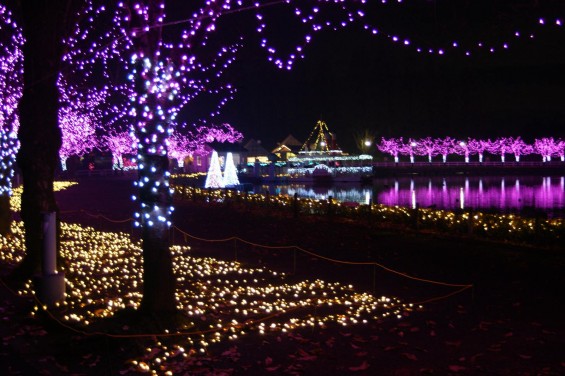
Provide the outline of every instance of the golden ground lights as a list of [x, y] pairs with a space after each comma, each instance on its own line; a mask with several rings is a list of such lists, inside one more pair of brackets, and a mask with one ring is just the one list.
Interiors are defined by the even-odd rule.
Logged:
[[[397, 298], [383, 297], [377, 298], [369, 294], [355, 292], [353, 287], [319, 280], [291, 281], [292, 277], [264, 268], [249, 268], [237, 262], [228, 262], [210, 258], [198, 258], [190, 256], [190, 248], [185, 246], [171, 246], [177, 281], [177, 306], [192, 320], [178, 333], [147, 333], [149, 339], [152, 335], [163, 337], [161, 341], [153, 343], [139, 359], [132, 362], [131, 372], [167, 373], [170, 364], [206, 351], [211, 344], [232, 340], [248, 333], [288, 332], [298, 328], [319, 327], [332, 323], [344, 326], [359, 324], [387, 317], [401, 317], [413, 309], [412, 305], [401, 303]], [[141, 302], [142, 270], [141, 246], [139, 242], [132, 242], [128, 234], [104, 232], [75, 224], [61, 223], [61, 257], [64, 261], [60, 267], [66, 274], [67, 294], [63, 309], [54, 313], [60, 320], [86, 332], [94, 321], [114, 315], [118, 310], [128, 307], [137, 308]], [[23, 223], [15, 221], [12, 225], [12, 237], [0, 237], [0, 261], [6, 264], [15, 264], [24, 256]], [[19, 294], [32, 294], [31, 282]], [[128, 335], [123, 333], [111, 333], [111, 335]]]
[[225, 190], [209, 190], [174, 184], [175, 198], [201, 200], [212, 203], [221, 203], [225, 202], [251, 204], [263, 207], [277, 208], [281, 211], [296, 210], [302, 214], [310, 215], [328, 215], [331, 207], [331, 213], [342, 217], [361, 219], [376, 223], [383, 222], [390, 224], [400, 224], [413, 226], [417, 223], [418, 229], [428, 229], [442, 232], [470, 234], [495, 240], [514, 241], [519, 242], [540, 241], [544, 242], [555, 241], [563, 241], [565, 237], [565, 220], [561, 218], [548, 219], [540, 218], [528, 218], [510, 214], [494, 214], [475, 211], [461, 211], [455, 212], [425, 208], [412, 209], [398, 206], [391, 207], [380, 204], [349, 206], [337, 201], [332, 201], [330, 206], [327, 200], [318, 200], [301, 198], [295, 202], [293, 197], [282, 195], [273, 195], [251, 194]]
[[[12, 211], [17, 212], [21, 211], [21, 195], [23, 191], [23, 186], [13, 189], [12, 195], [10, 198], [10, 207]], [[77, 182], [65, 181], [55, 181], [53, 187], [54, 191], [62, 190], [74, 185], [78, 184]]]

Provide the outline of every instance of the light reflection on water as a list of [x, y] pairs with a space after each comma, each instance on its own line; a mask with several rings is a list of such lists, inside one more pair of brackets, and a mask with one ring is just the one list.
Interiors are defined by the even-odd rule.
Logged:
[[408, 177], [375, 179], [372, 186], [362, 186], [358, 184], [344, 183], [326, 187], [317, 187], [301, 184], [276, 185], [263, 185], [255, 188], [256, 192], [275, 194], [297, 195], [303, 198], [326, 199], [330, 196], [340, 202], [356, 202], [362, 204], [377, 203], [390, 206], [421, 207], [432, 207], [451, 210], [469, 209], [507, 213], [522, 213], [540, 209], [551, 217], [565, 217], [565, 177], [514, 176], [510, 177]]

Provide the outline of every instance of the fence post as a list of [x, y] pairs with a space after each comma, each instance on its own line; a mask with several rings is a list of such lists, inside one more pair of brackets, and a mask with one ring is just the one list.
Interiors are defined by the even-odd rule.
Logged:
[[299, 210], [298, 203], [298, 194], [296, 193], [294, 193], [293, 202], [293, 217], [296, 218], [298, 217]]
[[468, 218], [468, 235], [473, 235], [474, 219], [473, 215], [473, 211], [471, 208], [468, 213], [469, 217]]
[[296, 248], [294, 248], [293, 257], [293, 270], [295, 276], [296, 274], [297, 258], [297, 252]]
[[377, 293], [376, 292], [376, 265], [373, 265], [373, 294]]
[[333, 200], [332, 196], [328, 196], [327, 205], [327, 214], [330, 219], [332, 219], [333, 215]]
[[234, 238], [234, 258], [236, 262], [238, 260], [237, 247], [237, 238]]
[[367, 214], [368, 220], [368, 224], [371, 225], [372, 223], [372, 205], [373, 207], [372, 201], [372, 197], [369, 201], [368, 206], [368, 216]]
[[418, 231], [420, 226], [419, 223], [419, 205], [417, 202], [413, 211], [414, 221], [414, 227], [416, 231]]

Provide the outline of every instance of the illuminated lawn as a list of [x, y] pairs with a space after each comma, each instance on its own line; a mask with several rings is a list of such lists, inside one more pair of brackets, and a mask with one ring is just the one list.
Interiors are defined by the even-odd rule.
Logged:
[[[167, 363], [176, 363], [181, 359], [206, 353], [211, 344], [232, 340], [249, 333], [261, 334], [289, 332], [297, 328], [322, 327], [330, 323], [345, 326], [366, 323], [387, 317], [400, 318], [412, 310], [412, 304], [403, 304], [397, 298], [383, 297], [378, 298], [366, 293], [355, 292], [354, 287], [318, 280], [293, 281], [292, 277], [264, 268], [250, 268], [237, 262], [226, 262], [211, 258], [190, 257], [190, 247], [172, 246], [171, 250], [177, 279], [177, 306], [191, 321], [174, 336], [170, 333], [146, 333], [167, 336], [166, 344], [155, 339], [145, 355], [131, 362], [131, 371], [168, 371]], [[60, 267], [65, 272], [67, 286], [65, 306], [53, 312], [57, 319], [78, 330], [89, 332], [89, 326], [102, 318], [111, 317], [119, 310], [128, 307], [137, 308], [141, 302], [142, 280], [142, 260], [140, 243], [131, 241], [129, 234], [122, 233], [100, 232], [92, 228], [62, 222], [61, 253], [64, 263]], [[24, 255], [23, 222], [13, 222], [13, 236], [0, 239], [0, 258], [4, 264], [16, 264]], [[20, 294], [31, 295], [33, 290], [30, 282]], [[125, 333], [107, 333], [114, 336]]]

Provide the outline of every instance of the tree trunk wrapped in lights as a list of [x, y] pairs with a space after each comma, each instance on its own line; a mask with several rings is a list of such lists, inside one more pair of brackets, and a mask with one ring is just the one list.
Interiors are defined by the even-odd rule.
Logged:
[[11, 21], [12, 15], [4, 7], [0, 6], [0, 27], [3, 31], [0, 37], [0, 64], [2, 68], [0, 72], [0, 96], [2, 104], [0, 108], [0, 235], [5, 235], [10, 232], [11, 215], [9, 204], [12, 188], [12, 181], [15, 171], [15, 159], [19, 146], [17, 135], [19, 123], [19, 119], [16, 109], [22, 94], [23, 52], [22, 54], [23, 39], [20, 27]]
[[139, 199], [140, 211], [136, 213], [136, 224], [142, 227], [143, 253], [143, 296], [140, 309], [150, 312], [172, 312], [176, 310], [175, 283], [172, 266], [172, 257], [169, 249], [172, 206], [172, 194], [169, 184], [169, 170], [166, 144], [170, 133], [171, 108], [168, 104], [174, 97], [175, 83], [173, 77], [173, 67], [159, 60], [159, 51], [161, 32], [159, 25], [163, 15], [163, 7], [151, 0], [146, 7], [141, 6], [133, 11], [133, 24], [137, 29], [133, 40], [136, 52], [132, 58], [133, 72], [132, 76], [135, 81], [135, 96], [133, 106], [135, 117], [134, 128], [139, 141], [137, 154]]

